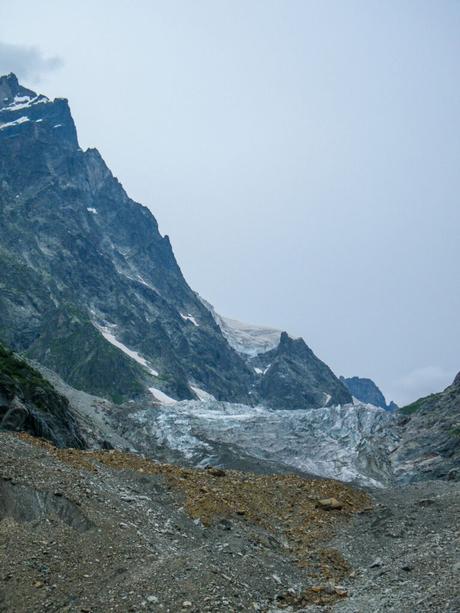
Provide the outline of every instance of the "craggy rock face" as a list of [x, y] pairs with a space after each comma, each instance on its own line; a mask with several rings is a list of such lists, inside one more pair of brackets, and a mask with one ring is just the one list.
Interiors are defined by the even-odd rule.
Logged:
[[383, 408], [383, 409], [392, 411], [398, 408], [396, 404], [391, 401], [388, 405], [383, 394], [377, 385], [371, 380], [372, 379], [356, 377], [357, 376], [348, 378], [340, 377], [340, 379], [346, 386], [352, 395], [359, 401]]
[[393, 461], [402, 480], [408, 481], [422, 479], [445, 479], [460, 480], [460, 386], [456, 383], [458, 375], [452, 385], [448, 387], [442, 392], [422, 398], [411, 404], [402, 408], [399, 414], [399, 427], [398, 431], [401, 437], [401, 442], [393, 457]]
[[25, 362], [6, 350], [0, 344], [0, 430], [21, 431], [27, 432], [35, 436], [46, 438], [58, 446], [83, 447], [85, 444], [67, 398], [57, 393], [51, 384]]
[[247, 355], [236, 350], [220, 328], [211, 311], [186, 282], [175, 259], [168, 237], [160, 234], [156, 220], [148, 209], [131, 200], [95, 149], [81, 151], [67, 101], [63, 99], [51, 100], [21, 86], [13, 74], [0, 78], [0, 276], [0, 338], [15, 350], [23, 352], [61, 375], [72, 386], [119, 402], [130, 399], [157, 399], [162, 393], [179, 400], [199, 398], [203, 392], [220, 400], [257, 404], [261, 399], [280, 408], [302, 408], [349, 400], [349, 393], [328, 368], [306, 346], [299, 352], [295, 342], [282, 350], [267, 373], [256, 372]]

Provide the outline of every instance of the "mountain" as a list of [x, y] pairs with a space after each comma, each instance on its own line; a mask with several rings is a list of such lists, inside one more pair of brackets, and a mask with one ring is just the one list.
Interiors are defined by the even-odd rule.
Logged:
[[371, 404], [382, 408], [389, 411], [396, 410], [398, 407], [392, 400], [388, 405], [383, 394], [379, 388], [371, 379], [365, 378], [361, 378], [356, 376], [348, 378], [341, 376], [340, 379], [355, 398], [362, 402]]
[[95, 149], [81, 150], [67, 100], [47, 98], [21, 86], [14, 74], [0, 77], [0, 338], [8, 346], [58, 373], [66, 382], [76, 388], [118, 402], [137, 399], [165, 402], [208, 398], [252, 404], [301, 408], [346, 402], [352, 398], [346, 388], [303, 342], [274, 331], [257, 336], [257, 346], [248, 353], [244, 344], [258, 335], [236, 328], [218, 316], [188, 285], [175, 259], [168, 237], [160, 234], [156, 220], [147, 208], [131, 200]]
[[400, 409], [398, 423], [401, 442], [394, 453], [393, 462], [398, 465], [398, 470], [405, 480], [417, 480], [439, 478], [460, 479], [460, 372], [449, 387], [440, 393], [432, 394]]
[[20, 431], [47, 439], [58, 447], [72, 447], [81, 448], [85, 447], [85, 442], [71, 408], [68, 399], [57, 392], [47, 379], [25, 362], [0, 345], [0, 430]]

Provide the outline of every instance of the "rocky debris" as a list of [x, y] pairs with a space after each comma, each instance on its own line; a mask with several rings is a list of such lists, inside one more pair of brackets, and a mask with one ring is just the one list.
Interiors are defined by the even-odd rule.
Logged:
[[348, 591], [347, 599], [337, 602], [333, 610], [342, 613], [354, 613], [358, 611], [413, 613], [453, 612], [460, 610], [460, 578], [454, 567], [458, 559], [458, 518], [460, 514], [460, 488], [458, 483], [443, 481], [426, 481], [372, 492], [375, 503], [373, 512], [354, 515], [352, 522], [332, 543], [353, 568], [356, 576], [350, 582], [348, 578], [344, 586]]
[[[0, 610], [22, 613], [61, 610], [97, 613], [135, 611], [193, 612], [280, 611], [396, 611], [400, 613], [457, 610], [456, 594], [459, 580], [455, 537], [460, 501], [458, 482], [430, 482], [366, 493], [337, 482], [306, 479], [296, 475], [258, 475], [225, 469], [224, 474], [158, 463], [135, 454], [111, 450], [90, 451], [58, 448], [27, 435], [4, 433], [0, 435], [1, 496], [0, 511]], [[333, 498], [344, 507], [337, 513], [318, 508], [317, 502]]]
[[[2, 476], [13, 481], [0, 481], [8, 502], [0, 506], [0, 610], [22, 613], [57, 610], [102, 612], [115, 611], [181, 611], [206, 612], [268, 610], [282, 593], [300, 594], [313, 585], [332, 584], [339, 587], [352, 571], [337, 551], [327, 547], [324, 543], [349, 522], [353, 514], [369, 504], [368, 495], [336, 482], [307, 480], [294, 475], [264, 476], [228, 471], [217, 477], [208, 470], [196, 470], [155, 463], [139, 456], [109, 450], [96, 452], [56, 448], [45, 441], [22, 435], [3, 433], [0, 437], [0, 462]], [[315, 507], [315, 499], [334, 495], [343, 500], [344, 510], [339, 514], [326, 514]], [[26, 516], [18, 517], [22, 500]], [[79, 521], [87, 522], [82, 530]]]

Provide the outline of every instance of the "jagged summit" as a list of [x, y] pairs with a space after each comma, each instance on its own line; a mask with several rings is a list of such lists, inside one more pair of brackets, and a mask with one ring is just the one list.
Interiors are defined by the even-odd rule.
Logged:
[[0, 139], [2, 147], [6, 147], [6, 153], [14, 156], [19, 135], [23, 141], [27, 141], [32, 153], [39, 154], [35, 150], [44, 143], [48, 144], [50, 148], [56, 146], [58, 141], [60, 146], [78, 148], [76, 129], [72, 118], [67, 100], [62, 98], [51, 100], [47, 97], [22, 86], [14, 73], [0, 77]]
[[370, 404], [384, 409], [390, 411], [396, 410], [399, 407], [393, 402], [387, 403], [384, 395], [374, 381], [368, 378], [363, 378], [356, 376], [348, 378], [341, 376], [340, 379], [348, 389], [353, 396], [353, 397], [362, 402]]
[[30, 98], [34, 98], [38, 95], [35, 92], [20, 85], [19, 81], [14, 73], [10, 73], [6, 75], [0, 76], [0, 109], [13, 103], [16, 97]]

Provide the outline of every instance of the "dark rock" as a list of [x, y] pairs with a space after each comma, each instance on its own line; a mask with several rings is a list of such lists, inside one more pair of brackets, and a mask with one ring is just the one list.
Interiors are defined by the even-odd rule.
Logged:
[[376, 384], [370, 379], [357, 377], [345, 378], [341, 376], [340, 379], [346, 386], [350, 392], [354, 397], [362, 402], [371, 404], [382, 408], [386, 410], [393, 411], [399, 408], [392, 400], [388, 405], [383, 394]]
[[2, 397], [2, 404], [0, 408], [0, 430], [21, 431], [47, 439], [59, 447], [67, 446], [81, 448], [85, 446], [85, 442], [73, 415], [69, 402], [65, 397], [57, 393], [51, 384], [25, 362], [17, 356], [0, 345], [0, 393]]
[[318, 358], [302, 339], [292, 339], [286, 332], [282, 332], [278, 347], [267, 352], [259, 355], [250, 362], [253, 367], [257, 367], [264, 370], [265, 374], [257, 383], [255, 390], [266, 405], [273, 408], [284, 409], [297, 409], [314, 408], [329, 405], [350, 403], [352, 399], [348, 390], [337, 378], [327, 365]]

